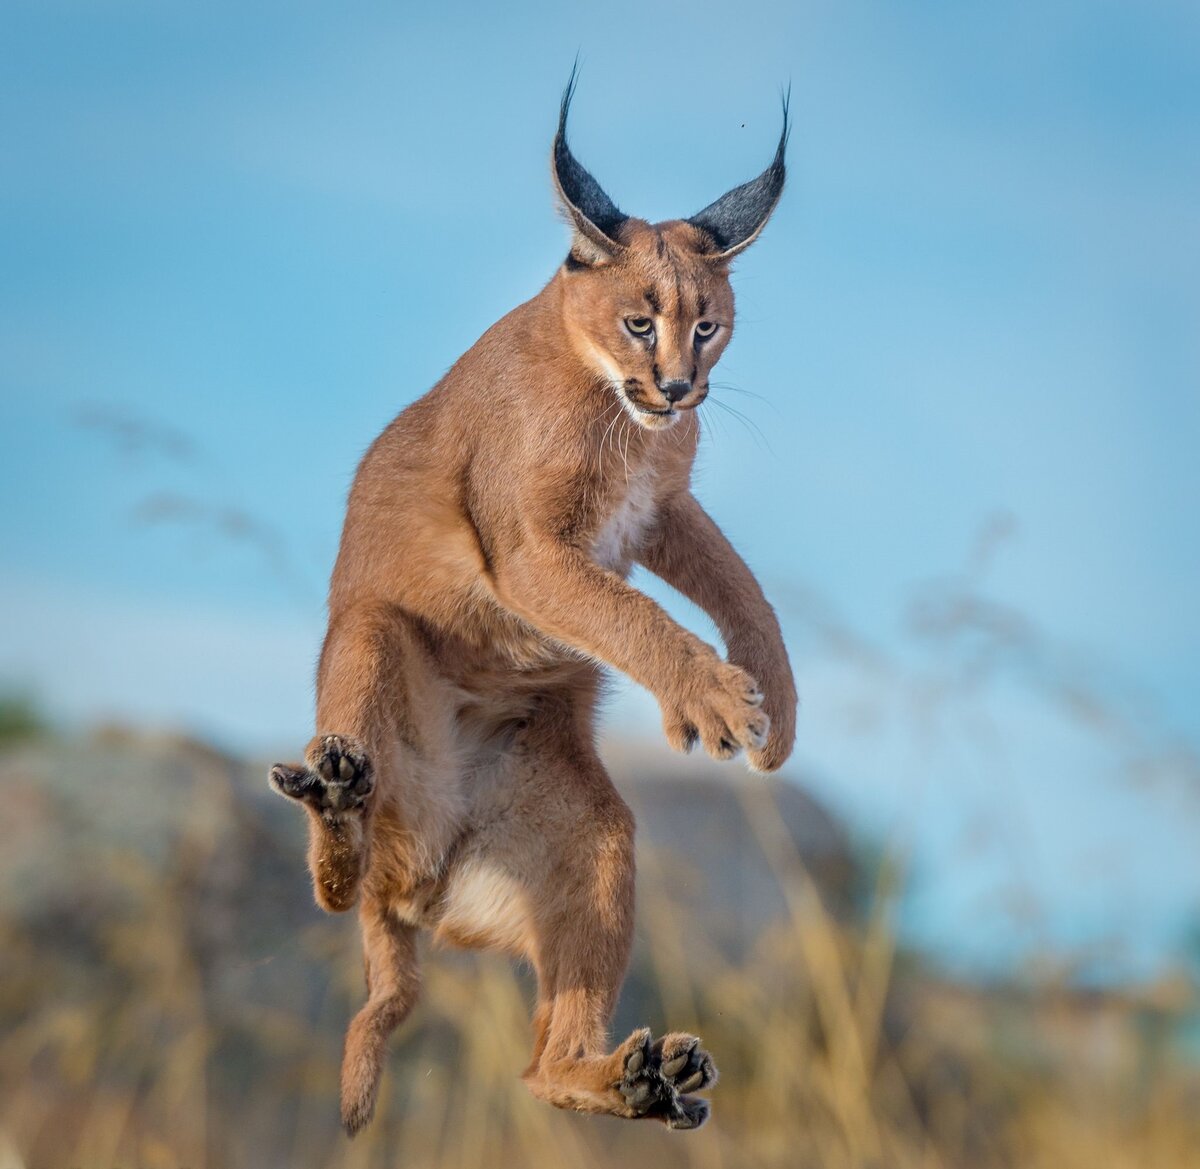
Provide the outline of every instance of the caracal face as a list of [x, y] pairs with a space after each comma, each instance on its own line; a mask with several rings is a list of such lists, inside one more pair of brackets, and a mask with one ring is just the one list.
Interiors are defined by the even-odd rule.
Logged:
[[704, 249], [711, 246], [703, 233], [683, 220], [654, 224], [628, 218], [619, 229], [620, 249], [613, 258], [594, 264], [568, 263], [564, 276], [564, 323], [578, 354], [610, 382], [632, 418], [647, 429], [664, 429], [676, 423], [683, 412], [697, 408], [707, 397], [710, 372], [729, 342], [734, 322], [734, 300], [726, 265], [713, 262]]

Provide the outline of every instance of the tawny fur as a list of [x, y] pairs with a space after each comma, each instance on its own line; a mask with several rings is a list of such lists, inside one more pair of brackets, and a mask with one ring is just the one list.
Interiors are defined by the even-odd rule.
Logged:
[[[684, 751], [697, 743], [718, 759], [745, 750], [752, 767], [770, 772], [785, 762], [793, 743], [796, 695], [779, 625], [751, 572], [691, 494], [689, 484], [709, 374], [733, 331], [733, 303], [726, 261], [703, 230], [682, 220], [657, 225], [626, 218], [611, 239], [598, 232], [560, 190], [576, 228], [571, 258], [540, 293], [492, 326], [429, 393], [405, 410], [370, 447], [354, 481], [329, 598], [329, 625], [318, 672], [317, 732], [302, 764], [277, 766], [271, 781], [310, 814], [310, 864], [317, 901], [330, 912], [360, 907], [369, 995], [347, 1035], [342, 1080], [342, 1121], [352, 1134], [372, 1117], [388, 1037], [418, 996], [417, 929], [459, 946], [499, 948], [530, 961], [538, 977], [533, 1054], [524, 1078], [533, 1094], [559, 1107], [631, 1117], [650, 1115], [683, 1129], [703, 1122], [708, 1106], [692, 1093], [716, 1082], [712, 1061], [691, 1036], [672, 1034], [655, 1043], [641, 1030], [611, 1051], [605, 1037], [629, 956], [634, 910], [634, 820], [604, 771], [595, 747], [595, 707], [605, 665], [629, 675], [658, 698], [669, 743]], [[639, 562], [711, 613], [725, 643], [726, 659], [625, 581]], [[653, 343], [630, 332], [627, 320], [652, 320]], [[673, 404], [659, 387], [672, 381], [691, 387]], [[719, 326], [710, 341], [696, 339], [701, 320]]]

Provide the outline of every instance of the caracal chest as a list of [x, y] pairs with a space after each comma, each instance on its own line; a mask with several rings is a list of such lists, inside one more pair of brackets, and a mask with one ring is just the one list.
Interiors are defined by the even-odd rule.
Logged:
[[628, 574], [640, 546], [656, 516], [658, 483], [655, 466], [648, 465], [630, 471], [627, 480], [622, 473], [603, 513], [591, 547], [592, 560], [599, 566], [624, 576]]

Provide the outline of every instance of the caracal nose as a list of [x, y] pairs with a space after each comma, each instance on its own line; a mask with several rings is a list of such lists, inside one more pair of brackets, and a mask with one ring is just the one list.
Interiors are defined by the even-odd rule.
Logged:
[[673, 406], [689, 394], [692, 388], [691, 382], [686, 380], [671, 380], [663, 383], [660, 387], [662, 393]]

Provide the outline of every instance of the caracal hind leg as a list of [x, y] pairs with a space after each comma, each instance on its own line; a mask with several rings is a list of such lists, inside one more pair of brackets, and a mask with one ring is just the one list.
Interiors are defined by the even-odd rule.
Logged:
[[713, 1062], [693, 1035], [671, 1034], [653, 1043], [648, 1029], [640, 1029], [611, 1051], [606, 1030], [623, 981], [632, 941], [634, 902], [633, 818], [605, 772], [586, 731], [580, 733], [574, 718], [545, 716], [525, 742], [524, 788], [542, 809], [540, 855], [544, 860], [530, 872], [533, 913], [533, 959], [539, 978], [533, 1058], [524, 1078], [534, 1095], [560, 1108], [632, 1118], [653, 1117], [676, 1129], [696, 1128], [708, 1117], [708, 1103], [692, 1094], [712, 1086], [717, 1079]]
[[327, 734], [314, 741], [307, 750], [305, 764], [277, 764], [270, 770], [270, 783], [277, 792], [302, 804], [309, 815], [309, 840], [308, 861], [317, 902], [329, 912], [342, 912], [354, 905], [367, 857], [367, 820], [375, 785], [372, 763], [355, 738]]
[[[370, 859], [371, 831], [377, 804], [407, 805], [410, 816], [437, 821], [439, 808], [430, 808], [427, 790], [397, 791], [406, 777], [419, 786], [424, 769], [419, 761], [447, 757], [453, 711], [429, 659], [404, 614], [394, 606], [373, 603], [356, 605], [332, 616], [322, 651], [317, 680], [317, 733], [306, 750], [304, 764], [277, 764], [269, 774], [272, 788], [303, 805], [308, 815], [310, 839], [308, 857], [317, 903], [333, 913], [352, 908]], [[429, 835], [438, 836], [438, 826], [429, 826]], [[425, 829], [419, 823], [410, 837]]]
[[708, 1102], [692, 1094], [712, 1087], [718, 1078], [714, 1062], [697, 1037], [676, 1032], [654, 1041], [648, 1028], [640, 1028], [610, 1052], [607, 1043], [607, 1024], [615, 1003], [624, 971], [615, 972], [602, 957], [604, 922], [581, 914], [575, 920], [576, 930], [562, 930], [550, 945], [561, 948], [540, 973], [538, 1011], [535, 1017], [535, 1061], [524, 1077], [534, 1095], [560, 1108], [632, 1118], [654, 1118], [677, 1130], [693, 1129], [704, 1123], [709, 1113]]
[[420, 982], [414, 927], [401, 921], [376, 899], [367, 894], [359, 911], [363, 936], [368, 998], [352, 1022], [346, 1036], [341, 1078], [341, 1119], [346, 1132], [353, 1137], [373, 1116], [389, 1036], [410, 1012], [418, 997]]

